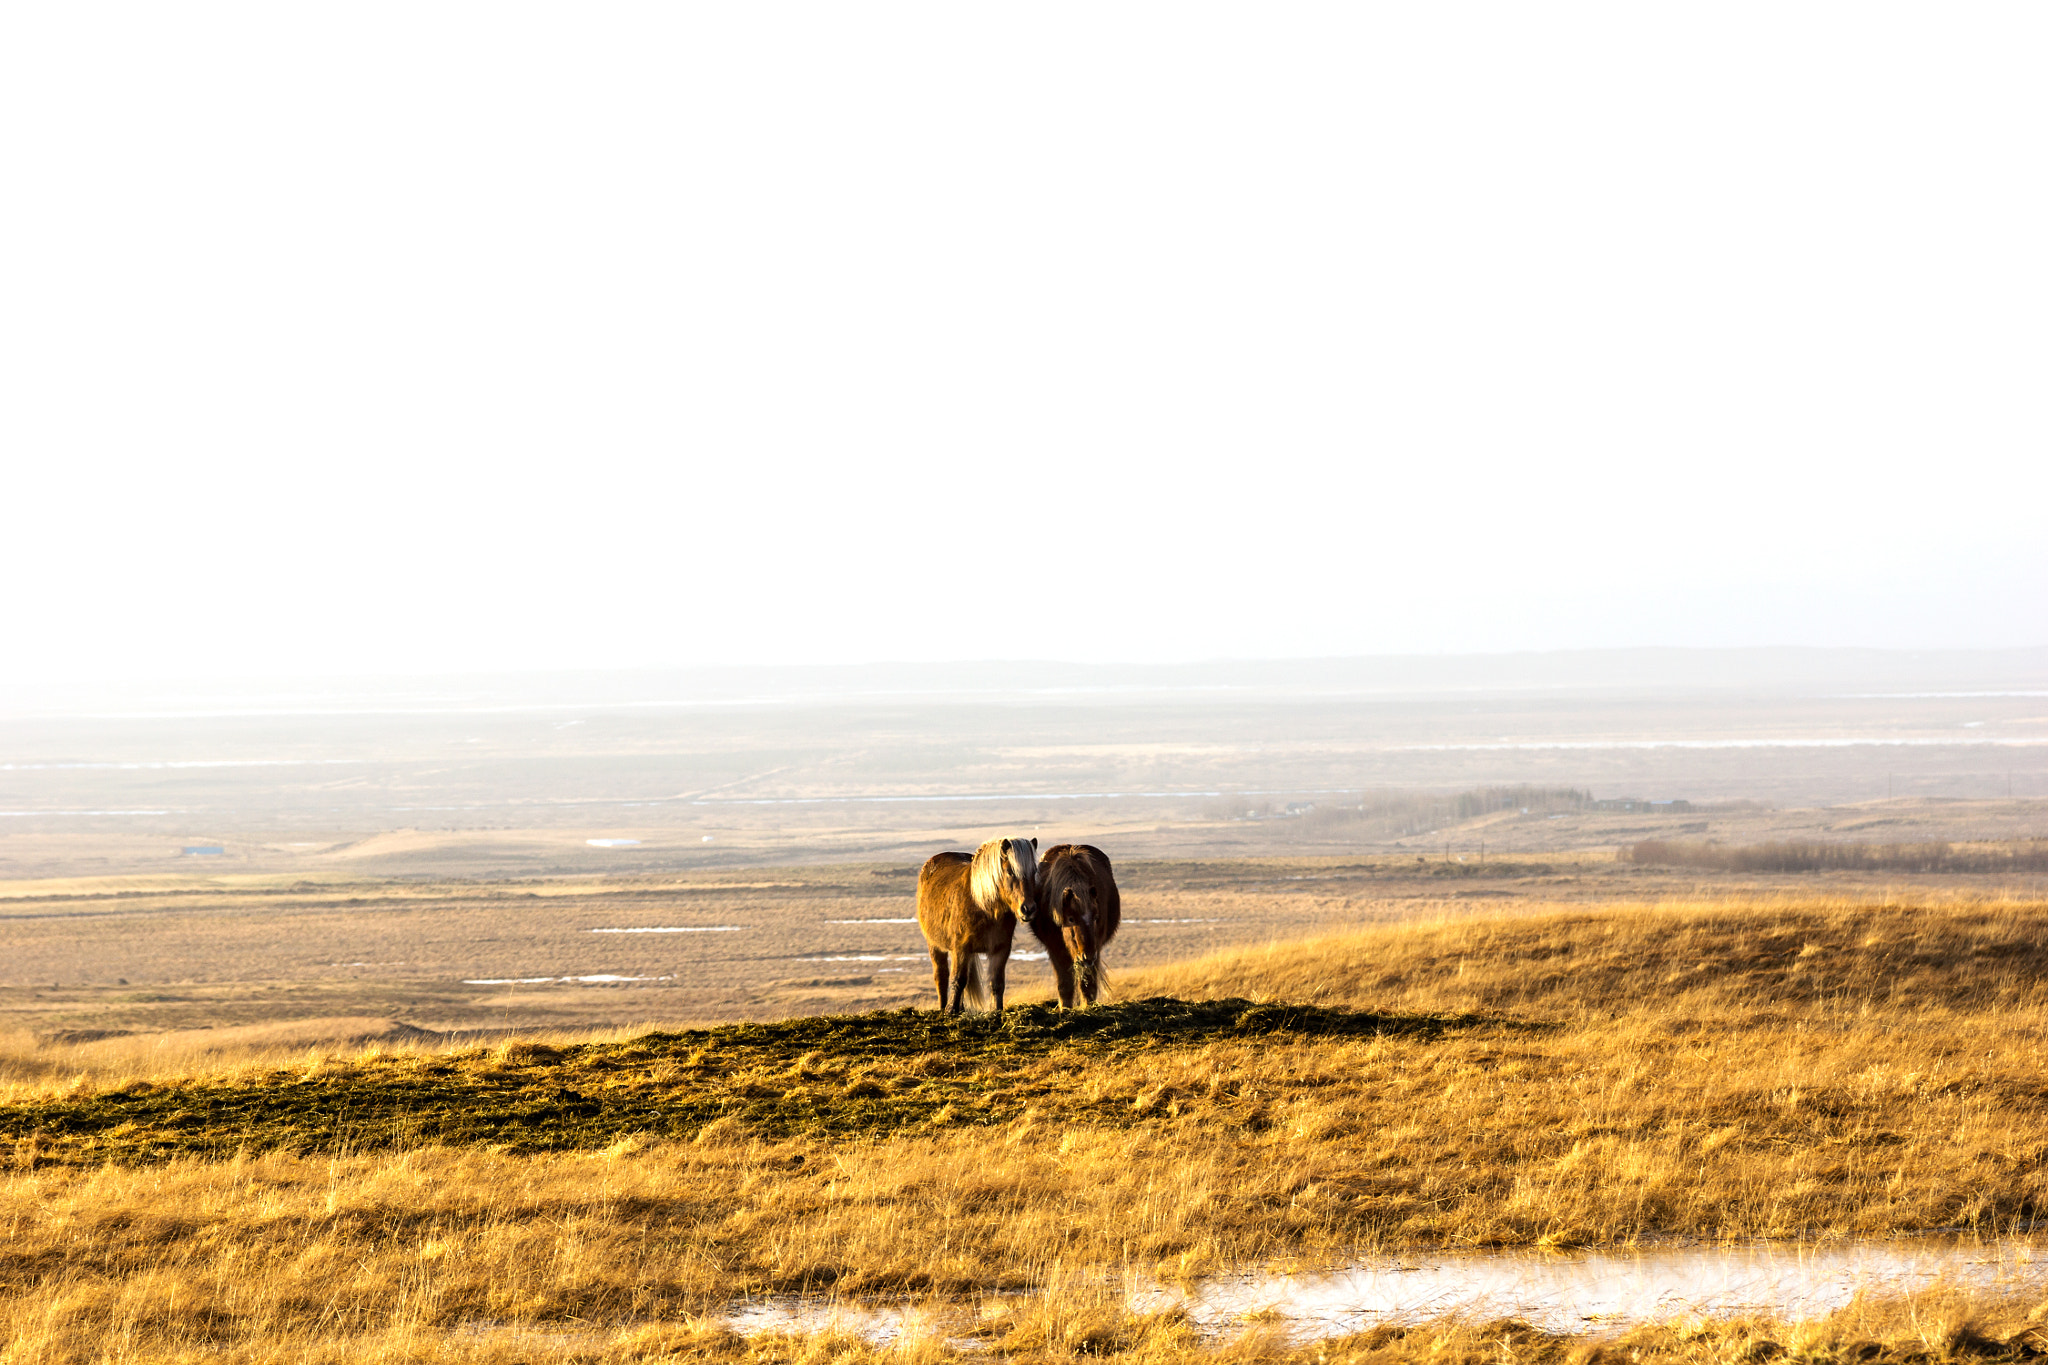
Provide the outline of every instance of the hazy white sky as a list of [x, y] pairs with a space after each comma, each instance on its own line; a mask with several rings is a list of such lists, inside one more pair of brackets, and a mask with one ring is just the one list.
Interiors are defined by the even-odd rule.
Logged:
[[1717, 5], [11, 5], [0, 19], [0, 426], [8, 678], [999, 657], [1135, 660], [1657, 644], [2048, 644], [2048, 11], [2036, 5]]

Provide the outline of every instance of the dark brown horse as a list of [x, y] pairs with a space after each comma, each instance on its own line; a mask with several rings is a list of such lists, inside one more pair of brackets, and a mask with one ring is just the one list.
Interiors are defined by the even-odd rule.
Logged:
[[[1007, 966], [1017, 920], [1039, 916], [1036, 839], [1001, 839], [984, 842], [975, 853], [945, 852], [930, 857], [921, 870], [917, 890], [917, 919], [929, 946], [940, 1008], [958, 1014], [969, 997], [979, 1004], [992, 998], [995, 1010], [1002, 1010]], [[986, 979], [975, 968], [981, 954], [987, 954]]]
[[1039, 876], [1042, 913], [1026, 922], [1047, 951], [1063, 1007], [1075, 1007], [1077, 990], [1089, 1005], [1095, 1002], [1102, 982], [1101, 951], [1113, 939], [1120, 922], [1120, 898], [1108, 857], [1094, 846], [1062, 844], [1049, 849], [1040, 861]]

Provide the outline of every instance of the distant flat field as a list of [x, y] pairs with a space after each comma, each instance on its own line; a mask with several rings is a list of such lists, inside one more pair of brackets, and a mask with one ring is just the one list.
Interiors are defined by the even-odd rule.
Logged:
[[2048, 798], [1880, 798], [1836, 805], [1780, 808], [1753, 802], [1709, 803], [1677, 813], [1576, 810], [1556, 815], [1507, 809], [1460, 821], [1427, 821], [1413, 830], [1346, 816], [1359, 793], [1282, 793], [1160, 803], [1158, 808], [967, 802], [785, 814], [753, 807], [712, 819], [694, 811], [635, 810], [534, 825], [464, 819], [388, 828], [315, 824], [277, 828], [266, 822], [223, 814], [195, 834], [105, 822], [0, 822], [0, 899], [53, 880], [80, 887], [103, 881], [111, 889], [222, 884], [245, 878], [317, 881], [589, 879], [688, 876], [740, 869], [864, 863], [914, 867], [940, 849], [971, 849], [983, 839], [1008, 835], [1097, 844], [1121, 860], [1295, 857], [1437, 857], [1493, 853], [1605, 855], [1640, 840], [1676, 837], [1745, 844], [1786, 838], [1883, 842], [2017, 840], [2048, 838]]
[[[1769, 688], [1591, 686], [1391, 693], [1291, 664], [1294, 686], [1113, 687], [925, 693], [919, 676], [896, 677], [889, 690], [680, 699], [656, 692], [608, 702], [595, 682], [572, 697], [371, 698], [327, 711], [304, 699], [239, 699], [238, 706], [0, 714], [0, 880], [193, 871], [201, 858], [217, 870], [370, 878], [658, 875], [751, 864], [909, 862], [995, 831], [1089, 838], [1127, 857], [1243, 857], [1424, 850], [1439, 828], [1391, 829], [1288, 817], [1390, 792], [1442, 794], [1505, 784], [1578, 789], [1597, 797], [1755, 804], [1808, 814], [1772, 823], [1721, 810], [1714, 827], [1805, 829], [1847, 837], [2013, 838], [2048, 834], [2048, 685], [1784, 679]], [[1531, 825], [1502, 822], [1496, 836], [1528, 850], [1589, 850], [1644, 836], [1644, 817], [1588, 816]]]
[[[170, 879], [12, 883], [0, 901], [0, 927], [10, 944], [0, 1005], [16, 1028], [141, 1030], [253, 1024], [305, 1017], [385, 1015], [437, 1030], [710, 1021], [920, 1004], [931, 994], [929, 959], [914, 920], [915, 866], [866, 864], [631, 877], [476, 882], [212, 880], [181, 885]], [[1387, 901], [1370, 868], [1305, 859], [1248, 864], [1135, 863], [1125, 867], [1126, 926], [1110, 953], [1119, 967], [1178, 960], [1228, 944], [1294, 936], [1315, 926], [1414, 914], [1413, 900]], [[1019, 933], [1012, 988], [1045, 993], [1051, 976], [1027, 930]]]
[[[932, 997], [928, 959], [914, 919], [914, 863], [865, 863], [704, 871], [668, 875], [446, 880], [200, 875], [22, 881], [0, 885], [0, 935], [8, 945], [0, 979], [0, 1031], [49, 1039], [213, 1029], [221, 1040], [285, 1042], [374, 1035], [392, 1021], [435, 1031], [615, 1027], [709, 1022], [926, 1004]], [[2044, 880], [1863, 874], [1715, 876], [1621, 865], [1607, 853], [1538, 853], [1494, 833], [1481, 863], [1476, 830], [1451, 841], [1468, 852], [1191, 860], [1123, 858], [1125, 927], [1108, 954], [1112, 974], [1346, 926], [1547, 907], [1551, 902], [1830, 891], [1854, 895], [2042, 892]], [[1010, 987], [1021, 998], [1050, 994], [1050, 975], [1027, 931], [1019, 931]]]

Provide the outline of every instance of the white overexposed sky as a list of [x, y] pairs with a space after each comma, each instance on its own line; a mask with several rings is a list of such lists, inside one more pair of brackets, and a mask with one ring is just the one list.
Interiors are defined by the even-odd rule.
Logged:
[[674, 4], [15, 5], [0, 13], [0, 569], [8, 588], [0, 664], [6, 680], [1010, 657], [1127, 661], [1640, 645], [2012, 646], [2048, 642], [2048, 11], [2036, 5], [1773, 4], [1708, 5]]

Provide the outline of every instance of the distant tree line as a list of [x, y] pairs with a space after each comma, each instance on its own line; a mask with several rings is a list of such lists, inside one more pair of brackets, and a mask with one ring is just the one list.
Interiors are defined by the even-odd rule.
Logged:
[[1521, 785], [1484, 787], [1461, 793], [1450, 799], [1451, 816], [1460, 821], [1505, 810], [1527, 809], [1532, 814], [1550, 814], [1579, 810], [1591, 804], [1593, 799], [1590, 793], [1574, 788], [1543, 788]]
[[1624, 851], [1623, 859], [1634, 863], [1730, 872], [1880, 871], [1885, 872], [1975, 873], [2048, 872], [2048, 841], [1958, 845], [1942, 842], [1884, 844], [1857, 842], [1791, 841], [1737, 845], [1645, 839]]
[[1392, 837], [1426, 833], [1481, 816], [1504, 811], [1527, 811], [1532, 817], [1578, 811], [1592, 804], [1591, 794], [1577, 789], [1520, 785], [1483, 787], [1453, 794], [1395, 790], [1280, 802], [1244, 797], [1227, 797], [1211, 811], [1216, 819], [1272, 819], [1296, 816], [1306, 832], [1320, 828], [1344, 827], [1352, 833], [1364, 833], [1354, 827], [1370, 826], [1375, 834]]

